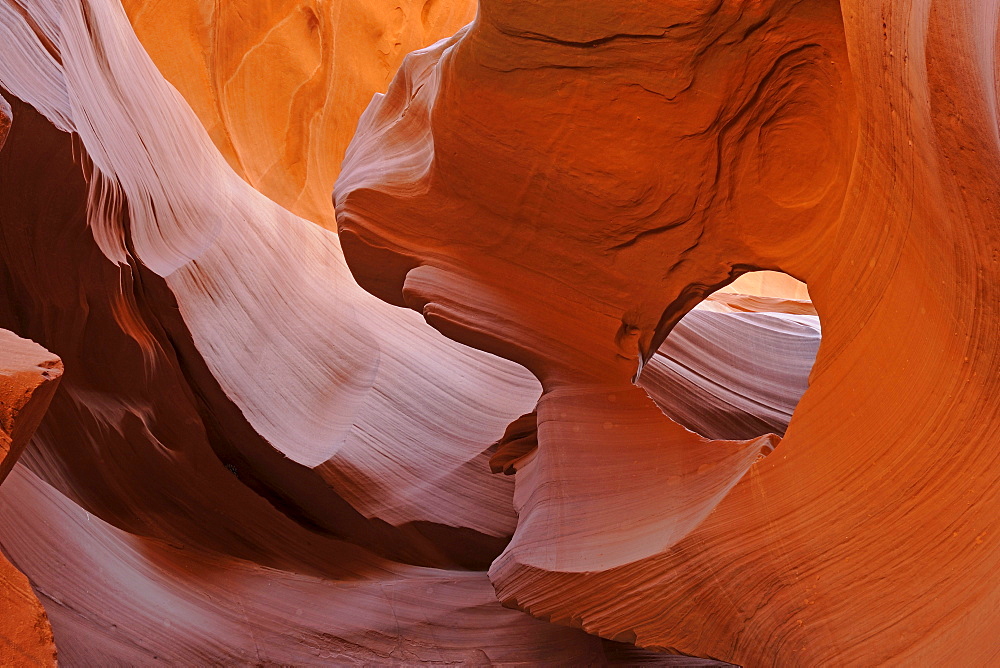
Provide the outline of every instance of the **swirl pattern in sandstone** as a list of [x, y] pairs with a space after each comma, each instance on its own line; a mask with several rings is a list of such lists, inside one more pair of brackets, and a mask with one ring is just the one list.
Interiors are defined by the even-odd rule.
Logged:
[[405, 54], [451, 34], [476, 16], [473, 0], [323, 0], [319, 1], [285, 0], [263, 4], [255, 0], [227, 0], [223, 2], [124, 0], [123, 4], [139, 39], [164, 76], [182, 93], [232, 167], [254, 187], [298, 215], [331, 228], [334, 224], [329, 191], [359, 116], [375, 91], [384, 91]]
[[[696, 0], [674, 3], [482, 2], [477, 20], [454, 37], [408, 57], [386, 95], [377, 97], [362, 117], [335, 190], [341, 244], [361, 286], [389, 303], [411, 307], [449, 338], [517, 362], [531, 371], [544, 388], [535, 412], [512, 424], [498, 468], [516, 472], [517, 531], [489, 574], [504, 605], [610, 638], [753, 665], [990, 665], [1000, 660], [1000, 533], [1000, 460], [995, 452], [1000, 234], [998, 228], [997, 3], [937, 0], [892, 3], [875, 0]], [[810, 383], [780, 444], [767, 456], [776, 438], [707, 441], [663, 415], [641, 388], [658, 347], [693, 304], [746, 271], [780, 270], [806, 281], [823, 324], [823, 339]]]
[[[647, 661], [706, 666], [712, 662], [666, 657], [537, 620], [499, 605], [485, 571], [515, 531], [513, 480], [488, 471], [506, 426], [536, 405], [540, 386], [522, 367], [446, 340], [410, 314], [366, 295], [350, 278], [336, 235], [293, 214], [300, 190], [274, 186], [272, 201], [250, 185], [258, 176], [235, 172], [219, 132], [167, 83], [137, 40], [124, 9], [112, 0], [6, 0], [0, 3], [0, 87], [11, 105], [9, 139], [0, 151], [0, 323], [59, 354], [68, 369], [34, 438], [0, 491], [0, 547], [26, 575], [47, 610], [61, 661], [68, 665], [390, 663], [421, 662], [591, 664]], [[732, 314], [710, 313], [687, 324], [691, 345], [731, 349], [762, 343], [761, 369], [779, 369], [791, 357], [794, 373], [766, 388], [728, 386], [729, 360], [690, 369], [698, 351], [667, 347], [648, 364], [663, 371], [651, 394], [698, 430], [717, 425], [740, 438], [783, 429], [815, 351], [816, 330], [779, 317], [745, 319], [750, 329], [718, 327]], [[225, 110], [233, 137], [254, 137], [248, 120]], [[236, 149], [271, 161], [274, 146], [235, 143]], [[792, 331], [795, 342], [786, 354], [771, 344]]]

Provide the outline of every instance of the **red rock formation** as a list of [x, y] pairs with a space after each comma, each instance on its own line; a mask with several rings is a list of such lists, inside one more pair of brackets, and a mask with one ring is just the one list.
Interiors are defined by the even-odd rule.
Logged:
[[[7, 477], [43, 417], [63, 372], [60, 360], [37, 344], [20, 338], [7, 330], [0, 330], [0, 484]], [[7, 666], [55, 665], [56, 651], [48, 618], [44, 609], [32, 590], [27, 578], [0, 554], [0, 664]], [[0, 96], [0, 150], [10, 126], [10, 108]]]
[[511, 479], [489, 474], [490, 443], [537, 399], [538, 384], [518, 366], [449, 342], [409, 315], [375, 300], [353, 285], [334, 235], [269, 201], [231, 170], [184, 99], [168, 86], [131, 33], [123, 9], [106, 0], [0, 3], [0, 84], [13, 105], [15, 123], [0, 156], [1, 324], [44, 343], [66, 360], [68, 372], [34, 441], [0, 493], [0, 544], [42, 592], [64, 663], [282, 663], [451, 661], [586, 664], [663, 658], [540, 621], [500, 606], [484, 572], [515, 528]]
[[[150, 65], [127, 80], [157, 86], [163, 103], [147, 107], [151, 114], [184, 109], [173, 138], [124, 134], [121, 124], [96, 140], [97, 115], [125, 113], [86, 93], [115, 82], [115, 74], [98, 66], [73, 68], [80, 62], [121, 45], [99, 40], [128, 24], [106, 2], [87, 5], [95, 34], [82, 29], [80, 8], [64, 4], [54, 18], [37, 5], [34, 24], [64, 30], [53, 37], [66, 49], [53, 60], [23, 18], [3, 5], [3, 82], [28, 98], [49, 118], [12, 96], [17, 121], [0, 157], [4, 209], [5, 295], [3, 322], [60, 350], [71, 370], [26, 460], [27, 466], [0, 493], [4, 518], [0, 541], [46, 593], [64, 660], [93, 664], [109, 656], [128, 663], [161, 659], [184, 663], [267, 659], [288, 663], [315, 663], [331, 652], [362, 661], [381, 655], [406, 658], [587, 661], [604, 655], [598, 640], [532, 621], [497, 604], [484, 573], [457, 570], [460, 566], [489, 564], [512, 517], [508, 482], [465, 464], [493, 439], [475, 434], [492, 420], [498, 430], [509, 417], [472, 402], [466, 410], [480, 410], [462, 424], [466, 445], [442, 460], [425, 454], [429, 476], [403, 478], [395, 493], [424, 490], [408, 509], [391, 494], [373, 498], [394, 510], [397, 525], [365, 516], [303, 466], [286, 460], [259, 436], [207, 368], [168, 285], [134, 259], [141, 234], [132, 234], [144, 210], [123, 197], [120, 176], [142, 203], [150, 190], [163, 198], [155, 208], [173, 213], [159, 227], [188, 242], [182, 226], [202, 223], [168, 187], [171, 142], [200, 126]], [[187, 143], [201, 169], [190, 174], [212, 186], [194, 208], [210, 220], [243, 208], [245, 220], [303, 236], [302, 244], [272, 245], [284, 255], [289, 294], [320, 300], [319, 311], [352, 313], [337, 286], [336, 243], [332, 235], [269, 204], [226, 167], [203, 134]], [[314, 386], [330, 370], [323, 357], [338, 351], [331, 363], [361, 364], [357, 379], [342, 382], [347, 390], [372, 395], [366, 368], [390, 369], [400, 361], [373, 358], [370, 338], [359, 336], [362, 354], [329, 342], [331, 318], [316, 319], [314, 338], [297, 325], [287, 340], [274, 331], [273, 311], [262, 312], [261, 343], [247, 353], [260, 359], [289, 339], [296, 352], [261, 372], [259, 362], [249, 370], [276, 396], [293, 391], [280, 375], [287, 372]], [[248, 290], [276, 272], [266, 262], [265, 244], [242, 229], [232, 234], [256, 246], [244, 271], [227, 272]], [[95, 167], [99, 158], [111, 173], [115, 149], [132, 159], [138, 147], [163, 150], [148, 181], [120, 165], [113, 180]], [[479, 476], [485, 496], [435, 511], [435, 486], [458, 498], [455, 481]], [[298, 618], [279, 582], [291, 582], [317, 613]], [[309, 247], [330, 255], [300, 271], [288, 271]], [[269, 403], [270, 419], [290, 419], [281, 403], [310, 403], [307, 395]], [[378, 473], [346, 465], [331, 468], [348, 482]], [[270, 291], [272, 304], [303, 315], [312, 310]], [[237, 309], [208, 329], [229, 321], [240, 340], [254, 329], [240, 323]], [[441, 515], [478, 522], [485, 532], [436, 523]], [[447, 395], [412, 380], [420, 367], [398, 377], [431, 398]], [[368, 618], [349, 594], [367, 581]], [[285, 610], [281, 625], [268, 613], [253, 614], [253, 605]], [[72, 93], [73, 76], [98, 76]], [[315, 417], [342, 424], [319, 405]], [[39, 71], [64, 88], [45, 89]], [[78, 139], [63, 131], [84, 119]], [[439, 421], [417, 427], [447, 434]], [[192, 165], [176, 163], [172, 173], [183, 175]], [[255, 589], [258, 603], [245, 600], [245, 588]], [[456, 366], [475, 359], [459, 350]], [[393, 601], [405, 588], [412, 602]], [[329, 401], [334, 378], [318, 400]], [[425, 334], [409, 345], [432, 345]], [[399, 408], [387, 407], [381, 417], [397, 416]], [[337, 433], [323, 435], [336, 450]], [[432, 597], [417, 607], [412, 596]], [[142, 53], [133, 37], [132, 58]], [[168, 252], [177, 245], [161, 237]], [[83, 589], [81, 580], [102, 584]]]
[[798, 401], [807, 388], [809, 375], [820, 343], [818, 317], [772, 313], [719, 313], [697, 309], [684, 318], [645, 367], [639, 383], [664, 413], [676, 422], [704, 436], [720, 439], [745, 439], [771, 432], [783, 435]]
[[0, 483], [6, 478], [45, 414], [62, 374], [62, 365], [59, 358], [32, 342], [20, 338], [7, 330], [0, 330], [0, 350], [3, 356], [0, 360], [0, 407], [3, 411], [0, 420]]
[[[342, 245], [358, 283], [387, 302], [410, 307], [452, 339], [518, 362], [539, 378], [544, 391], [537, 408], [537, 450], [523, 449], [516, 476], [517, 532], [489, 572], [501, 600], [538, 616], [612, 638], [755, 665], [991, 664], [1000, 660], [995, 630], [1000, 626], [1000, 539], [993, 525], [1000, 509], [1000, 463], [990, 446], [1000, 419], [995, 398], [998, 281], [996, 58], [997, 7], [958, 0], [805, 2], [791, 0], [616, 4], [482, 1], [477, 21], [450, 40], [410, 56], [389, 90], [366, 110], [335, 190]], [[778, 449], [767, 458], [767, 442], [704, 441], [670, 420], [632, 383], [682, 316], [709, 292], [754, 269], [780, 270], [806, 281], [823, 323], [823, 341], [810, 384]], [[511, 436], [533, 438], [521, 423]]]
[[996, 663], [999, 465], [993, 452], [997, 294], [995, 8], [950, 0], [889, 4], [866, 0], [699, 0], [669, 4], [482, 1], [479, 18], [456, 36], [410, 57], [390, 89], [364, 113], [335, 191], [342, 238], [331, 233], [326, 194], [357, 114], [407, 51], [450, 31], [471, 14], [471, 3], [156, 3], [134, 0], [0, 0], [0, 88], [11, 104], [0, 108], [0, 183], [0, 324], [58, 353], [68, 369], [34, 438], [0, 490], [0, 547], [30, 580], [0, 573], [18, 592], [16, 625], [0, 606], [0, 630], [45, 663], [54, 657], [36, 603], [44, 604], [65, 664], [466, 663], [715, 665], [710, 659], [675, 659], [631, 644], [757, 665]]

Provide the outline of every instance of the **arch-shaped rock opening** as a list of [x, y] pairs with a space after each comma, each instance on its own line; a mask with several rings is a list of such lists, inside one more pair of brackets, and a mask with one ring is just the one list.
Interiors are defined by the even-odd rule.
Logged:
[[786, 274], [775, 272], [753, 272], [709, 296], [682, 319], [645, 366], [638, 382], [668, 417], [705, 437], [715, 439], [747, 439], [771, 433], [783, 436], [795, 408], [808, 385], [808, 379], [821, 341], [821, 328], [818, 315], [811, 303], [806, 285]]

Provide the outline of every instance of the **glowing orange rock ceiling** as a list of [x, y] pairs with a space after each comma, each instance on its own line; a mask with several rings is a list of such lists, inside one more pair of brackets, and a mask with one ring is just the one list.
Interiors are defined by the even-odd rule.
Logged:
[[18, 359], [34, 408], [2, 429], [13, 436], [0, 501], [0, 638], [2, 663], [52, 663], [72, 665], [606, 664], [717, 665], [992, 665], [1000, 662], [1000, 560], [995, 353], [1000, 349], [998, 303], [996, 52], [1000, 5], [966, 0], [686, 0], [669, 3], [469, 0], [384, 3], [379, 0], [282, 1], [0, 0], [0, 326], [40, 344], [0, 336], [0, 359]]

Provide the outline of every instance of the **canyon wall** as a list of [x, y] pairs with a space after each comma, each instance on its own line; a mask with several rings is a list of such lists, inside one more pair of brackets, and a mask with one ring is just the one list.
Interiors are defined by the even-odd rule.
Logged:
[[298, 215], [331, 228], [335, 226], [329, 192], [359, 116], [374, 93], [384, 91], [405, 55], [451, 34], [474, 18], [477, 5], [471, 0], [412, 0], [389, 2], [385, 0], [283, 1], [264, 4], [251, 0], [232, 0], [210, 3], [187, 0], [166, 3], [149, 0], [124, 0], [123, 4], [137, 36], [163, 75], [185, 97], [230, 165], [254, 187]]
[[[508, 423], [535, 405], [538, 383], [518, 366], [450, 342], [404, 311], [381, 303], [353, 284], [334, 234], [265, 196], [234, 165], [206, 120], [164, 78], [131, 31], [127, 13], [111, 1], [0, 3], [1, 77], [9, 139], [0, 151], [4, 325], [60, 354], [67, 372], [34, 438], [0, 491], [0, 546], [28, 578], [48, 614], [62, 663], [276, 663], [553, 662], [581, 664], [647, 661], [706, 666], [695, 659], [673, 659], [534, 619], [499, 605], [485, 571], [514, 531], [513, 480], [490, 473], [489, 462]], [[687, 384], [728, 412], [720, 382], [665, 368], [660, 385]], [[733, 429], [746, 429], [758, 418], [737, 408], [729, 411]], [[761, 420], [781, 429], [782, 393]], [[244, 150], [266, 155], [268, 145], [250, 143]], [[696, 342], [712, 336], [703, 326]]]
[[1000, 544], [995, 533], [1000, 467], [993, 453], [998, 231], [992, 191], [998, 147], [995, 80], [996, 7], [953, 0], [690, 1], [670, 3], [473, 2], [0, 0], [0, 326], [38, 343], [0, 338], [0, 356], [29, 348], [49, 376], [2, 466], [11, 470], [0, 488], [0, 593], [2, 661], [68, 665], [221, 664], [720, 665], [990, 664], [997, 661]]
[[[515, 502], [520, 517], [512, 540], [489, 573], [504, 605], [610, 638], [753, 665], [990, 664], [997, 661], [998, 596], [996, 531], [1000, 469], [994, 450], [997, 332], [997, 224], [996, 4], [945, 0], [892, 3], [871, 0], [647, 3], [512, 3], [482, 0], [478, 20], [451, 39], [409, 56], [389, 90], [365, 111], [336, 187], [338, 225], [348, 262], [358, 283], [387, 302], [409, 307], [450, 338], [519, 363], [533, 372], [544, 388], [529, 429], [534, 447], [517, 466]], [[679, 319], [708, 294], [753, 270], [782, 271], [806, 282], [824, 329], [810, 383], [779, 445], [774, 437], [705, 441], [660, 412], [641, 387], [660, 343], [676, 338]]]

